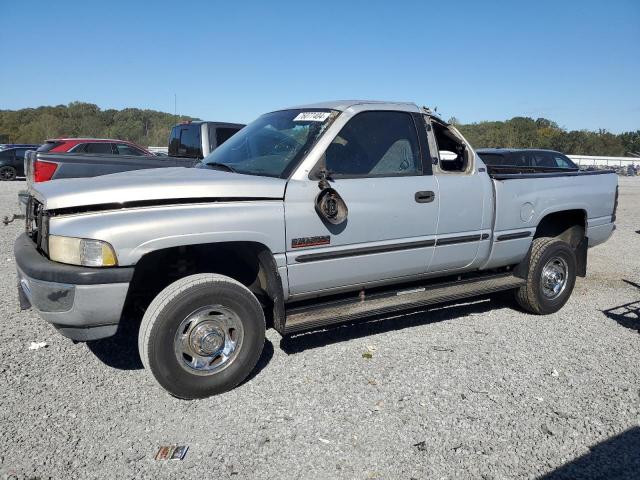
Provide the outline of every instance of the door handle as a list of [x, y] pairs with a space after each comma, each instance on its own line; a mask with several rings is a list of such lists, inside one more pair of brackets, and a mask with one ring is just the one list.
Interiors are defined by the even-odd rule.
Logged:
[[415, 193], [415, 201], [418, 203], [428, 203], [432, 202], [435, 198], [435, 193], [432, 191], [420, 191]]

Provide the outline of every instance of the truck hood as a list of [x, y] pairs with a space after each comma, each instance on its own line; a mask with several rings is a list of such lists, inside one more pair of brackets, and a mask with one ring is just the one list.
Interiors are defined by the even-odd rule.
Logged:
[[63, 179], [33, 184], [30, 191], [44, 206], [48, 210], [91, 207], [117, 208], [127, 206], [180, 203], [223, 200], [227, 201], [242, 200], [283, 199], [287, 180], [267, 177], [237, 174], [224, 171], [194, 168], [173, 167], [169, 168], [138, 170], [88, 178]]

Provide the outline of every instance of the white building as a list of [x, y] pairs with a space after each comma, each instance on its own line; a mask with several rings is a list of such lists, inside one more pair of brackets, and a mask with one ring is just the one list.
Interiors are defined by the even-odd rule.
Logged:
[[640, 158], [632, 157], [620, 157], [598, 156], [570, 155], [566, 155], [577, 164], [581, 166], [591, 166], [624, 167], [632, 164], [636, 165], [640, 164]]

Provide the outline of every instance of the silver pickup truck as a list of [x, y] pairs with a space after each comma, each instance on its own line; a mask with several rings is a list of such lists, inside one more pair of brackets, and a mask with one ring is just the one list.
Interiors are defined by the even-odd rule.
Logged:
[[16, 240], [15, 249], [21, 305], [32, 306], [64, 335], [76, 340], [91, 340], [113, 335], [121, 325], [141, 317], [138, 340], [140, 355], [147, 371], [170, 393], [181, 398], [204, 397], [231, 389], [249, 375], [261, 353], [267, 326], [284, 335], [437, 303], [510, 290], [522, 309], [539, 315], [558, 311], [569, 299], [577, 276], [586, 275], [588, 249], [607, 240], [613, 232], [617, 200], [617, 176], [609, 172], [580, 172], [569, 169], [547, 172], [490, 171], [456, 129], [415, 104], [365, 101], [339, 101], [279, 110], [261, 116], [207, 157], [199, 169], [169, 168], [33, 184], [25, 233]]

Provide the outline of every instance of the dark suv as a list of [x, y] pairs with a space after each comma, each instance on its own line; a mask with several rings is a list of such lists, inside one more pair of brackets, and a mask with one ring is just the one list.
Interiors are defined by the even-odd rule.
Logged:
[[490, 169], [508, 173], [512, 170], [517, 171], [517, 173], [526, 172], [549, 172], [570, 170], [571, 171], [576, 171], [580, 168], [565, 155], [556, 151], [540, 149], [511, 149], [501, 148], [497, 149], [489, 148], [475, 150], [476, 152]]
[[10, 147], [0, 151], [0, 180], [5, 181], [14, 180], [16, 177], [25, 175], [24, 170], [24, 162], [25, 152], [28, 150], [32, 150], [37, 149], [39, 145], [34, 145], [27, 147]]

